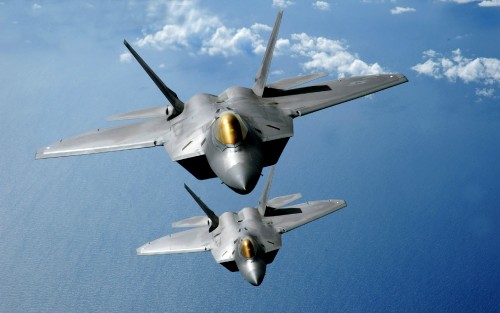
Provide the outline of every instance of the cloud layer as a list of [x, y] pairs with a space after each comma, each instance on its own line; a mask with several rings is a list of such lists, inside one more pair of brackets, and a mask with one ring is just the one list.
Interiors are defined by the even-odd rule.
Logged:
[[[265, 50], [271, 26], [256, 23], [249, 27], [234, 28], [226, 26], [219, 17], [205, 10], [198, 8], [196, 1], [187, 1], [180, 5], [176, 2], [167, 2], [165, 11], [167, 15], [164, 23], [160, 30], [146, 35], [134, 43], [140, 47], [150, 47], [158, 49], [185, 49], [194, 54], [229, 57], [243, 53], [252, 54], [262, 54]], [[356, 75], [362, 75], [379, 74], [385, 71], [377, 63], [369, 64], [361, 60], [357, 54], [349, 52], [347, 44], [341, 41], [320, 37], [311, 36], [305, 33], [300, 34], [292, 34], [290, 38], [279, 38], [276, 44], [275, 56], [290, 55], [306, 59], [301, 65], [304, 71], [327, 71], [341, 77]], [[313, 4], [319, 9], [325, 10], [329, 8], [329, 3], [322, 1], [317, 1]], [[290, 5], [291, 1], [278, 1], [274, 0], [273, 5]], [[122, 55], [120, 58], [122, 62], [128, 62], [128, 56]], [[159, 8], [155, 8], [156, 13]]]
[[458, 79], [464, 81], [465, 83], [476, 82], [484, 84], [491, 84], [500, 83], [500, 59], [480, 57], [473, 59], [467, 58], [463, 56], [460, 49], [457, 49], [452, 52], [452, 57], [445, 57], [433, 50], [428, 50], [423, 53], [424, 59], [428, 59], [423, 63], [417, 64], [411, 68], [420, 74], [433, 77], [439, 79], [444, 77], [454, 82]]
[[310, 60], [302, 64], [303, 69], [307, 71], [325, 71], [337, 73], [339, 77], [358, 75], [371, 75], [383, 73], [384, 71], [378, 63], [368, 64], [360, 59], [357, 55], [349, 52], [348, 47], [345, 43], [337, 40], [328, 39], [323, 37], [313, 37], [301, 32], [301, 34], [292, 34], [292, 44], [290, 49], [294, 53], [310, 59]]

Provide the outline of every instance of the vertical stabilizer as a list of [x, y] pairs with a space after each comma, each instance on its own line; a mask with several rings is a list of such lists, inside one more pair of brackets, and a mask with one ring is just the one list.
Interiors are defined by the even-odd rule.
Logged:
[[219, 224], [219, 219], [217, 215], [194, 193], [185, 183], [184, 185], [185, 189], [186, 189], [197, 203], [202, 209], [211, 221], [211, 225], [209, 229], [209, 232], [211, 232], [217, 228]]
[[272, 183], [272, 179], [274, 174], [275, 168], [275, 166], [272, 166], [267, 180], [265, 184], [263, 192], [259, 200], [258, 210], [262, 217], [263, 216], [264, 216], [266, 212], [267, 204], [270, 188]]
[[255, 78], [255, 82], [252, 88], [253, 92], [258, 96], [262, 96], [264, 91], [265, 86], [275, 46], [278, 36], [279, 29], [282, 17], [283, 12], [281, 9], [279, 12], [273, 29], [261, 64]]
[[176, 116], [183, 112], [184, 104], [178, 97], [176, 93], [166, 86], [163, 82], [137, 53], [129, 44], [125, 39], [124, 44], [130, 52], [143, 68], [163, 94], [173, 106], [174, 110], [170, 116], [171, 118]]

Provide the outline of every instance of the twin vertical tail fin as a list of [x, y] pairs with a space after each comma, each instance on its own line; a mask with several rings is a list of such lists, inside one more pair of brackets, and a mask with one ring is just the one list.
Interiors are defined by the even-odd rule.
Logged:
[[274, 174], [275, 168], [275, 166], [272, 166], [267, 180], [265, 184], [263, 192], [259, 200], [258, 210], [261, 216], [265, 216], [266, 212], [268, 199], [270, 188], [272, 183], [272, 179]]
[[185, 183], [184, 186], [185, 188], [193, 198], [202, 209], [211, 221], [211, 225], [209, 229], [209, 232], [211, 232], [217, 228], [219, 224], [219, 219], [217, 215], [193, 192]]
[[281, 208], [284, 206], [302, 197], [301, 193], [292, 194], [278, 197], [268, 200], [271, 185], [275, 169], [275, 165], [272, 166], [267, 180], [265, 184], [263, 192], [259, 200], [259, 203], [257, 208], [261, 216], [265, 217], [276, 216], [294, 214], [302, 213], [301, 208]]
[[173, 113], [169, 114], [169, 118], [172, 118], [178, 115], [182, 112], [184, 108], [184, 104], [178, 97], [176, 93], [166, 86], [163, 82], [129, 44], [125, 39], [124, 44], [130, 52], [150, 77], [163, 94], [173, 106]]
[[[255, 78], [255, 82], [252, 88], [253, 91], [258, 97], [263, 95], [274, 49], [278, 38], [278, 34], [283, 12], [281, 9], [279, 12], [269, 40], [267, 46], [263, 59]], [[173, 106], [173, 112], [169, 114], [169, 118], [173, 118], [183, 112], [184, 104], [178, 97], [176, 93], [166, 86], [163, 82], [130, 45], [125, 39], [124, 44], [137, 61], [150, 77], [163, 94]]]
[[279, 12], [273, 29], [269, 40], [267, 46], [263, 59], [255, 78], [255, 82], [252, 88], [253, 92], [258, 96], [262, 97], [264, 91], [269, 70], [274, 50], [278, 36], [279, 29], [282, 17], [283, 12], [281, 9]]

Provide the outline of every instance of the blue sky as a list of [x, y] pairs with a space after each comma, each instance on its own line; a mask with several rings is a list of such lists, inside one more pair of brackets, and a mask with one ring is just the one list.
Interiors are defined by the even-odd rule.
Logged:
[[[67, 1], [0, 1], [0, 142], [4, 152], [0, 154], [0, 312], [129, 311], [275, 311], [410, 312], [442, 311], [489, 312], [499, 307], [500, 263], [500, 31], [500, 3], [496, 1], [266, 1], [247, 6], [237, 2], [179, 1]], [[301, 192], [306, 200], [337, 198], [347, 200], [348, 208], [283, 236], [283, 248], [268, 269], [264, 282], [258, 289], [214, 262], [210, 254], [137, 257], [134, 250], [144, 243], [173, 231], [170, 223], [202, 213], [183, 188], [184, 181], [217, 213], [257, 204], [264, 180], [247, 196], [237, 195], [216, 180], [198, 181], [170, 159], [161, 148], [38, 161], [34, 161], [35, 150], [49, 143], [96, 128], [116, 125], [104, 120], [107, 116], [167, 102], [135, 61], [129, 57], [121, 41], [126, 38], [184, 102], [197, 92], [220, 93], [230, 86], [251, 86], [279, 6], [285, 9], [269, 81], [300, 74], [326, 70], [329, 78], [400, 71], [410, 79], [407, 84], [294, 120], [295, 133], [278, 163], [270, 196]]]

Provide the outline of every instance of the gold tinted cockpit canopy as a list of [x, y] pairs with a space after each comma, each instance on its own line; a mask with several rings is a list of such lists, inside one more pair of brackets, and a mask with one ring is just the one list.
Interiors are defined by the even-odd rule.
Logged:
[[231, 112], [224, 112], [219, 117], [216, 122], [216, 130], [215, 134], [218, 141], [225, 145], [235, 145], [245, 139], [247, 132], [245, 125], [237, 115]]
[[246, 238], [241, 241], [240, 251], [242, 256], [247, 259], [251, 259], [255, 257], [256, 253], [256, 252], [254, 244], [250, 238]]

